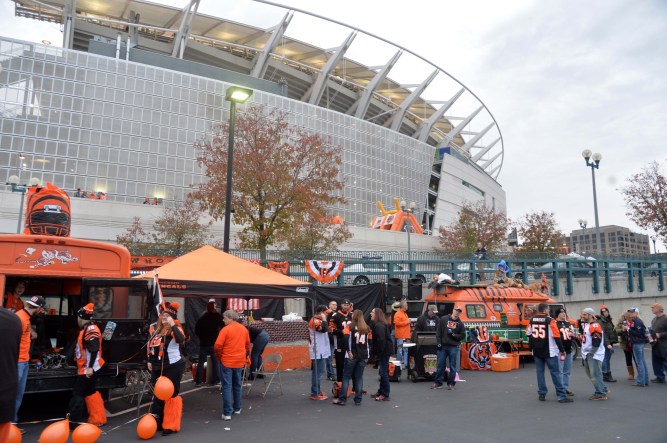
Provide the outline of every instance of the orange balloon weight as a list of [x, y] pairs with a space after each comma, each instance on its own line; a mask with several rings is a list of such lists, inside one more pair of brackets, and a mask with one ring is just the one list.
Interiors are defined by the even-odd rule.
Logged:
[[157, 423], [153, 415], [147, 414], [138, 421], [137, 428], [137, 433], [139, 437], [143, 440], [151, 439], [155, 434], [157, 430]]
[[174, 392], [174, 386], [171, 380], [164, 376], [160, 376], [157, 380], [155, 384], [154, 391], [156, 397], [161, 400], [165, 401], [170, 398], [171, 398]]
[[72, 435], [72, 439], [74, 443], [93, 443], [97, 441], [102, 432], [100, 428], [93, 424], [87, 423], [79, 426], [73, 431]]
[[54, 423], [46, 427], [42, 432], [39, 439], [39, 443], [66, 443], [69, 437], [70, 430], [69, 429], [69, 420], [65, 419]]
[[21, 443], [22, 441], [22, 435], [19, 428], [15, 425], [11, 423], [8, 438], [8, 442], [6, 443]]

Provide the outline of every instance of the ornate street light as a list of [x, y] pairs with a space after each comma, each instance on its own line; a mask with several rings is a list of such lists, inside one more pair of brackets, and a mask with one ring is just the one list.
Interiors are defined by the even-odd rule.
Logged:
[[657, 254], [656, 244], [657, 238], [658, 237], [654, 235], [649, 238], [652, 240], [653, 244], [654, 254]]
[[[586, 234], [587, 220], [583, 219], [579, 219], [578, 222], [583, 231], [583, 238], [584, 238], [582, 243], [587, 243]], [[580, 251], [583, 252], [585, 251]]]
[[[407, 235], [408, 256], [408, 260], [410, 271], [410, 279], [413, 276], [411, 254], [411, 247], [410, 234], [412, 230], [412, 226], [410, 220], [406, 218], [404, 225], [404, 230], [406, 231]], [[400, 203], [401, 210], [409, 214], [414, 214], [416, 207], [415, 202], [410, 202], [409, 206], [406, 207], [406, 201], [402, 200]]]
[[223, 243], [223, 248], [224, 252], [229, 252], [231, 215], [232, 185], [233, 161], [234, 138], [236, 115], [236, 104], [242, 104], [246, 102], [253, 93], [253, 90], [235, 86], [227, 88], [225, 100], [230, 102], [229, 140], [228, 145], [228, 157], [227, 170], [226, 189], [225, 212], [224, 219], [225, 219]]
[[[582, 152], [582, 156], [583, 156], [586, 162], [586, 166], [591, 167], [592, 179], [593, 192], [594, 206], [595, 222], [597, 237], [597, 253], [602, 254], [603, 252], [601, 244], [601, 235], [599, 227], [599, 223], [597, 201], [596, 189], [595, 174], [595, 170], [600, 168], [598, 167], [602, 157], [600, 153], [593, 153], [587, 149]], [[589, 160], [592, 158], [592, 162]]]

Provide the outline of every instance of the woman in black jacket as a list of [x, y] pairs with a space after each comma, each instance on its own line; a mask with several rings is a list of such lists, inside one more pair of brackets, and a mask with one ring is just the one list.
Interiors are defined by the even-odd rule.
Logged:
[[389, 363], [389, 359], [392, 352], [392, 341], [388, 324], [381, 308], [374, 308], [371, 313], [371, 320], [373, 325], [372, 334], [372, 348], [378, 364], [380, 379], [380, 385], [377, 393], [371, 396], [377, 401], [390, 401]]

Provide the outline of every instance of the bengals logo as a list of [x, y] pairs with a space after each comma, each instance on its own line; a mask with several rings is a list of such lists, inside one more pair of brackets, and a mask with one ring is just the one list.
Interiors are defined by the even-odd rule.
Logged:
[[492, 352], [491, 346], [489, 342], [482, 343], [476, 343], [471, 346], [468, 352], [468, 357], [471, 362], [477, 365], [480, 369], [484, 369], [490, 365], [491, 358]]

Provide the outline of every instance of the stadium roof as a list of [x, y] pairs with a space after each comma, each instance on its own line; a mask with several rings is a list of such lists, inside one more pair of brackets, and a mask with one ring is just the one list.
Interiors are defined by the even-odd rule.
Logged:
[[[460, 82], [439, 67], [413, 52], [364, 31], [301, 10], [291, 9], [262, 0], [254, 1], [286, 10], [284, 16], [273, 26], [267, 29], [198, 13], [200, 0], [185, 0], [183, 9], [140, 0], [75, 0], [76, 11], [71, 13], [70, 0], [15, 0], [15, 14], [19, 16], [64, 24], [64, 47], [87, 50], [89, 40], [95, 36], [114, 41], [119, 33], [126, 33], [132, 40], [131, 46], [223, 68], [287, 84], [289, 97], [361, 118], [419, 139], [436, 147], [449, 146], [494, 178], [498, 177], [504, 158], [504, 145], [500, 129], [492, 114], [480, 99]], [[286, 30], [295, 14], [301, 14], [339, 26], [347, 35], [338, 48], [326, 49], [289, 37]], [[358, 35], [364, 35], [392, 47], [394, 54], [383, 66], [369, 66], [344, 56]], [[389, 77], [391, 70], [405, 53], [422, 62], [432, 71], [426, 78], [415, 78], [412, 84], [400, 84]], [[447, 87], [436, 87], [436, 78]]]

